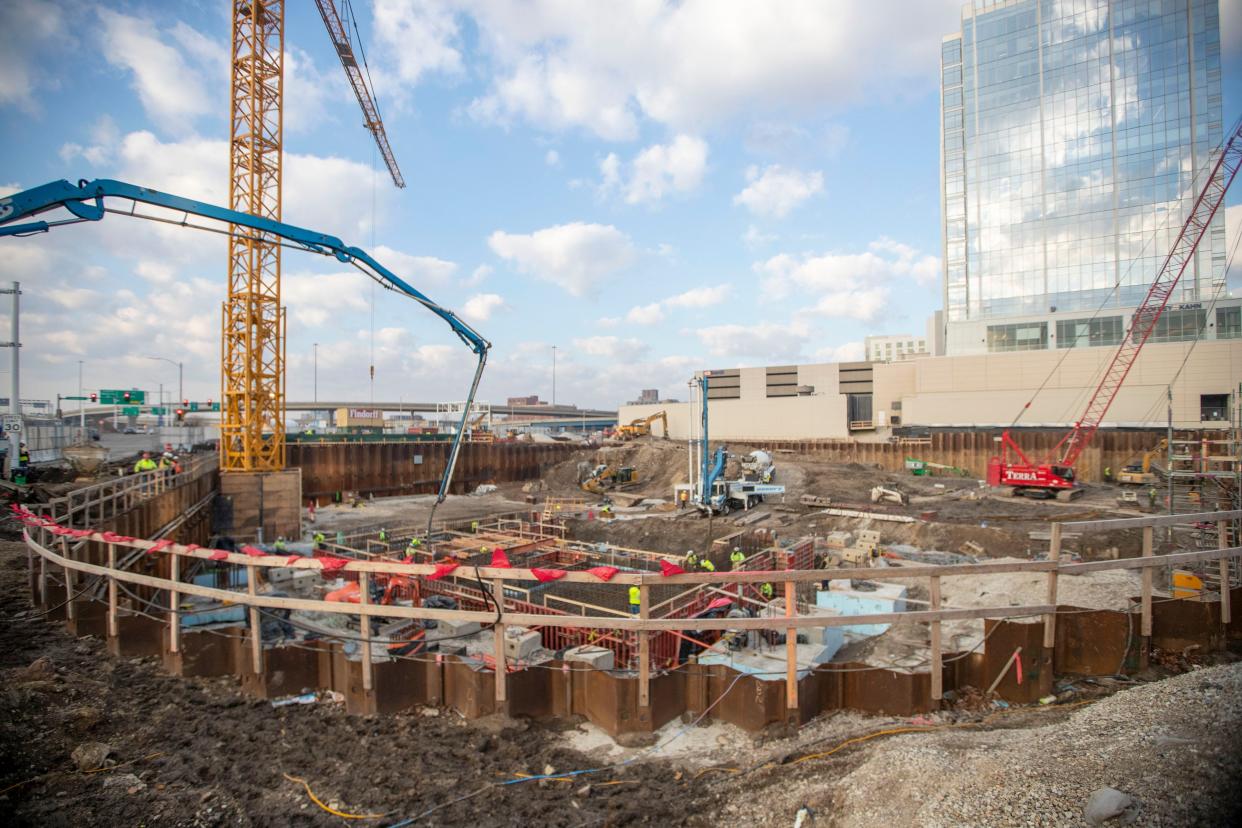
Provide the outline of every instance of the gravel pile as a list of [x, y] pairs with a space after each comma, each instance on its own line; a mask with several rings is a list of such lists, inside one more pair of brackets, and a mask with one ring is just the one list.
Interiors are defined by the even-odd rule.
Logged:
[[[833, 817], [841, 825], [911, 824], [930, 825], [1085, 825], [1084, 809], [1094, 791], [1109, 786], [1131, 796], [1138, 806], [1137, 825], [1238, 824], [1238, 785], [1242, 780], [1242, 664], [1231, 664], [1197, 671], [1123, 692], [1074, 712], [1065, 721], [1025, 730], [968, 731], [949, 730], [934, 734], [897, 737], [868, 749], [867, 759], [834, 784]], [[816, 799], [814, 792], [803, 787], [804, 801]]]

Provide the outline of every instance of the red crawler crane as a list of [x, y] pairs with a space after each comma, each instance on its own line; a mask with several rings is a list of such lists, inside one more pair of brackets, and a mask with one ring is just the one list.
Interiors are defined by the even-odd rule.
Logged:
[[1225, 195], [1242, 163], [1242, 119], [1238, 119], [1217, 152], [1211, 172], [1174, 244], [1115, 352], [1102, 379], [1090, 398], [1082, 415], [1072, 428], [1039, 463], [1031, 462], [1006, 429], [1002, 436], [1001, 455], [991, 459], [988, 481], [993, 485], [1013, 487], [1014, 493], [1046, 497], [1053, 494], [1060, 500], [1070, 500], [1083, 492], [1075, 483], [1074, 465], [1099, 427], [1196, 251], [1212, 220], [1223, 204]]

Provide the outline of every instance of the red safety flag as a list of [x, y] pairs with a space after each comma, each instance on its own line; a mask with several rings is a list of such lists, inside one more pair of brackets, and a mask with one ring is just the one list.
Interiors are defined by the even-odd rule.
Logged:
[[549, 582], [561, 579], [566, 575], [566, 570], [556, 570], [536, 568], [532, 568], [531, 571], [535, 578], [541, 582]]
[[611, 566], [597, 566], [589, 569], [587, 571], [603, 581], [609, 581], [620, 571], [617, 567]]
[[240, 550], [243, 553], [252, 557], [262, 557], [267, 554], [252, 545], [243, 545]]
[[685, 574], [687, 572], [682, 567], [672, 563], [662, 558], [659, 562], [662, 576], [669, 576], [681, 574]]
[[131, 537], [120, 535], [116, 533], [108, 531], [101, 534], [101, 538], [106, 542], [113, 543], [129, 543], [134, 541], [135, 539]]
[[208, 557], [209, 560], [218, 561], [227, 559], [229, 553], [224, 550], [214, 550]]
[[1023, 683], [1023, 675], [1022, 660], [1020, 652], [1016, 654], [1015, 662], [1016, 676], [1017, 683], [1020, 687]]
[[730, 605], [734, 602], [730, 599], [725, 597], [721, 597], [711, 601], [708, 606], [707, 610], [715, 609]]
[[54, 524], [47, 528], [54, 534], [58, 536], [62, 536], [70, 534], [70, 530], [64, 527]]
[[303, 556], [294, 554], [296, 555], [289, 555], [286, 560], [286, 565], [291, 565], [303, 559]]
[[165, 538], [156, 542], [150, 547], [146, 551], [147, 554], [154, 554], [170, 547], [175, 544], [172, 539]]
[[202, 549], [201, 545], [191, 543], [185, 546], [184, 548], [186, 552], [193, 552]]
[[497, 547], [492, 551], [491, 567], [496, 568], [511, 568], [511, 564], [505, 551], [501, 547]]
[[459, 567], [459, 563], [455, 561], [447, 561], [436, 563], [434, 572], [426, 577], [431, 580], [438, 580], [450, 574]]
[[340, 572], [350, 561], [350, 559], [328, 556], [318, 558], [325, 575], [331, 575]]

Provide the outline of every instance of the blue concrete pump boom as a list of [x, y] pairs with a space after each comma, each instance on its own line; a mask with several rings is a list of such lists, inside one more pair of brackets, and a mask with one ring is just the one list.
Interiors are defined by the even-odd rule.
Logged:
[[708, 376], [705, 372], [698, 379], [702, 409], [701, 414], [701, 485], [698, 501], [703, 507], [710, 507], [717, 504], [712, 504], [712, 493], [715, 482], [723, 473], [727, 460], [727, 449], [723, 446], [718, 447], [713, 458], [709, 451], [708, 388]]
[[[338, 238], [295, 226], [115, 180], [99, 179], [92, 181], [80, 180], [76, 186], [65, 180], [51, 182], [0, 199], [0, 236], [25, 236], [49, 231], [53, 227], [102, 219], [108, 212], [226, 234], [242, 234], [239, 227], [255, 231], [258, 240], [278, 237], [305, 251], [334, 257], [339, 261], [354, 266], [385, 288], [408, 296], [442, 319], [479, 359], [459, 426], [440, 484], [436, 504], [442, 503], [448, 493], [471, 408], [486, 362], [491, 343], [449, 310], [441, 306], [394, 274], [360, 248], [347, 246]], [[183, 213], [179, 220], [136, 212], [138, 202]], [[65, 208], [74, 217], [53, 221], [43, 220], [15, 223], [57, 208]], [[229, 230], [188, 223], [190, 214], [233, 225]], [[104, 198], [117, 198], [133, 202], [129, 210], [120, 210], [106, 206]]]

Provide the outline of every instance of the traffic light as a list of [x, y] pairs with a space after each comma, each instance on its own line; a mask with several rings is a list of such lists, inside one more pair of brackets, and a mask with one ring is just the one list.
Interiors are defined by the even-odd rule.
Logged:
[[98, 399], [98, 394], [95, 392], [91, 392], [89, 395], [90, 402], [96, 403]]
[[180, 422], [184, 420], [185, 410], [182, 408], [178, 408], [175, 412], [177, 421]]
[[213, 405], [213, 401], [211, 397], [206, 400], [206, 403], [208, 410], [211, 410]]
[[127, 403], [131, 400], [131, 391], [124, 391], [123, 394], [124, 401]]
[[189, 406], [189, 402], [188, 398], [184, 398], [186, 399], [183, 399], [183, 408], [188, 408]]

